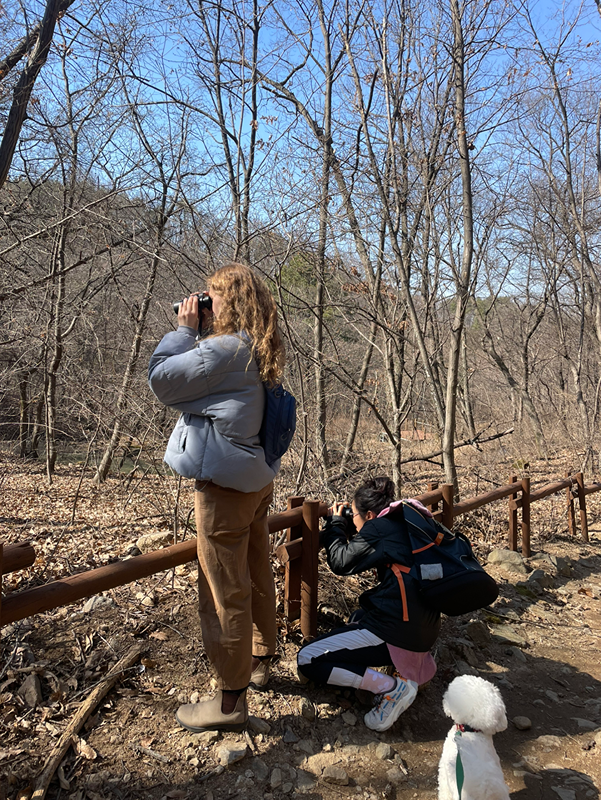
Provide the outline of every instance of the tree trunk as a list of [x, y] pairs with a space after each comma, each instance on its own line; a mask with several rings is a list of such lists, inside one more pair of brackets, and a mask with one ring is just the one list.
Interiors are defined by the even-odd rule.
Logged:
[[355, 440], [359, 422], [362, 402], [360, 394], [363, 390], [368, 373], [370, 364], [374, 349], [378, 326], [374, 320], [371, 325], [368, 344], [366, 349], [357, 383], [358, 394], [354, 396], [353, 406], [350, 417], [350, 425], [348, 434], [346, 439], [344, 452], [340, 463], [339, 472], [340, 477], [344, 474]]
[[317, 4], [324, 45], [325, 94], [323, 115], [322, 168], [320, 186], [320, 203], [318, 245], [317, 251], [314, 338], [314, 353], [316, 400], [316, 450], [320, 466], [327, 484], [328, 480], [329, 456], [327, 442], [327, 413], [324, 356], [324, 337], [323, 333], [324, 295], [326, 272], [326, 254], [331, 162], [331, 104], [333, 77], [329, 34], [324, 17], [324, 11], [321, 0]]
[[161, 245], [166, 219], [162, 218], [157, 235], [157, 241], [146, 284], [145, 291], [137, 316], [135, 330], [128, 360], [121, 384], [116, 405], [116, 414], [111, 437], [104, 451], [94, 479], [98, 483], [104, 482], [108, 475], [115, 452], [119, 442], [122, 430], [124, 414], [128, 405], [128, 394], [138, 360], [149, 307], [153, 292], [160, 256]]
[[42, 434], [43, 424], [43, 414], [45, 406], [44, 402], [45, 390], [42, 390], [39, 394], [35, 402], [35, 407], [33, 419], [33, 426], [31, 436], [31, 441], [29, 451], [30, 455], [34, 458], [39, 458], [39, 453], [40, 439]]
[[461, 341], [468, 301], [473, 253], [473, 215], [470, 158], [466, 131], [465, 108], [465, 54], [461, 16], [457, 0], [450, 0], [454, 39], [453, 52], [455, 87], [455, 122], [462, 183], [463, 239], [461, 272], [457, 282], [455, 297], [455, 312], [452, 324], [447, 370], [447, 379], [444, 426], [442, 448], [446, 482], [454, 484], [456, 494], [458, 489], [454, 450], [456, 423], [456, 411]]
[[544, 437], [539, 415], [529, 394], [527, 387], [521, 386], [512, 374], [504, 360], [496, 350], [490, 331], [486, 330], [483, 342], [483, 347], [498, 367], [507, 382], [514, 399], [514, 422], [521, 423], [524, 408], [529, 417], [537, 444], [540, 442], [540, 448], [542, 453]]
[[75, 0], [47, 0], [44, 16], [36, 30], [35, 44], [29, 55], [26, 65], [13, 91], [13, 98], [0, 145], [0, 189], [4, 185], [10, 168], [23, 123], [26, 117], [27, 108], [35, 82], [47, 58], [54, 33], [56, 22], [60, 14]]
[[53, 270], [56, 274], [55, 293], [53, 307], [52, 334], [52, 345], [53, 349], [50, 364], [47, 372], [45, 384], [46, 430], [46, 468], [48, 484], [51, 484], [57, 458], [56, 439], [57, 400], [56, 396], [57, 378], [63, 354], [63, 337], [62, 322], [65, 291], [64, 262], [64, 253], [66, 237], [66, 225], [61, 225], [57, 238], [53, 255]]
[[19, 376], [19, 396], [20, 400], [19, 407], [19, 454], [20, 458], [24, 458], [27, 454], [27, 445], [29, 429], [29, 403], [28, 394], [29, 376], [27, 372], [21, 372]]
[[469, 435], [472, 439], [476, 437], [476, 429], [473, 411], [470, 386], [470, 378], [467, 357], [467, 345], [465, 337], [465, 330], [462, 338], [461, 351], [462, 373], [462, 397], [465, 421], [467, 426]]

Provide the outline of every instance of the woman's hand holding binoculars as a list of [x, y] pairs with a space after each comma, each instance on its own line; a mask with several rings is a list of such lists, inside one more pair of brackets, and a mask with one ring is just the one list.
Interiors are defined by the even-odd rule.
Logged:
[[[184, 299], [178, 304], [174, 304], [174, 308], [178, 316], [178, 325], [188, 327], [199, 330], [205, 329], [211, 324], [210, 322], [213, 316], [211, 298], [205, 293], [203, 294], [193, 294], [189, 297]], [[202, 326], [198, 323], [202, 319]]]
[[178, 314], [178, 325], [198, 329], [199, 325], [198, 303], [198, 299], [196, 295], [191, 295], [191, 296], [182, 300], [179, 305]]

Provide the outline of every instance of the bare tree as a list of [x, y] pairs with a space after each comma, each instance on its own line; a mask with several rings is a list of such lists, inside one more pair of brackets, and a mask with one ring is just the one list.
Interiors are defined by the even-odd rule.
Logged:
[[52, 41], [57, 20], [72, 4], [75, 0], [47, 0], [43, 17], [3, 60], [0, 64], [0, 80], [4, 79], [27, 53], [27, 62], [13, 91], [13, 98], [6, 125], [0, 143], [0, 188], [5, 184], [27, 110], [28, 104], [37, 78], [46, 61]]
[[146, 329], [148, 314], [160, 264], [163, 258], [167, 228], [181, 201], [181, 185], [185, 177], [183, 165], [185, 157], [187, 140], [188, 114], [185, 110], [176, 116], [177, 132], [172, 121], [170, 127], [171, 135], [160, 150], [156, 146], [145, 129], [142, 110], [144, 103], [140, 97], [132, 95], [124, 79], [121, 86], [129, 108], [132, 127], [139, 139], [142, 151], [147, 159], [144, 169], [147, 173], [152, 165], [154, 190], [159, 195], [151, 211], [153, 219], [153, 234], [143, 293], [131, 303], [134, 312], [134, 330], [129, 353], [116, 399], [114, 419], [111, 434], [103, 453], [95, 477], [96, 482], [102, 482], [106, 479], [123, 431], [124, 416], [128, 406], [131, 382], [139, 360], [143, 336]]

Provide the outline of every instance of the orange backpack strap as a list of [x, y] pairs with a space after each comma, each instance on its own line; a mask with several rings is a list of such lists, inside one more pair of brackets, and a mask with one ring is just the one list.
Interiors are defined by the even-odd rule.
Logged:
[[403, 622], [409, 622], [408, 606], [405, 587], [403, 577], [403, 573], [408, 574], [411, 568], [395, 563], [390, 565], [390, 567], [396, 576], [399, 584], [403, 608]]
[[434, 541], [422, 547], [412, 551], [413, 554], [419, 553], [430, 548], [431, 547], [440, 545], [444, 538], [444, 533], [439, 532], [436, 537]]

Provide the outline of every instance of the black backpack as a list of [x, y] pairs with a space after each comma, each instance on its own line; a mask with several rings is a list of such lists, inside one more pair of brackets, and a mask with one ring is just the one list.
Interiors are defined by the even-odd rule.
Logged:
[[405, 595], [402, 574], [409, 574], [418, 586], [425, 605], [431, 609], [453, 617], [490, 605], [498, 596], [498, 586], [492, 577], [487, 574], [475, 557], [469, 540], [461, 532], [452, 532], [440, 523], [424, 514], [409, 503], [399, 503], [390, 508], [390, 514], [395, 517], [402, 514], [404, 527], [412, 549], [412, 564], [390, 564], [397, 577], [403, 599]]
[[265, 406], [262, 424], [259, 435], [261, 445], [264, 450], [266, 463], [271, 467], [287, 451], [296, 429], [296, 401], [293, 395], [280, 384], [271, 387], [264, 383], [265, 395]]

